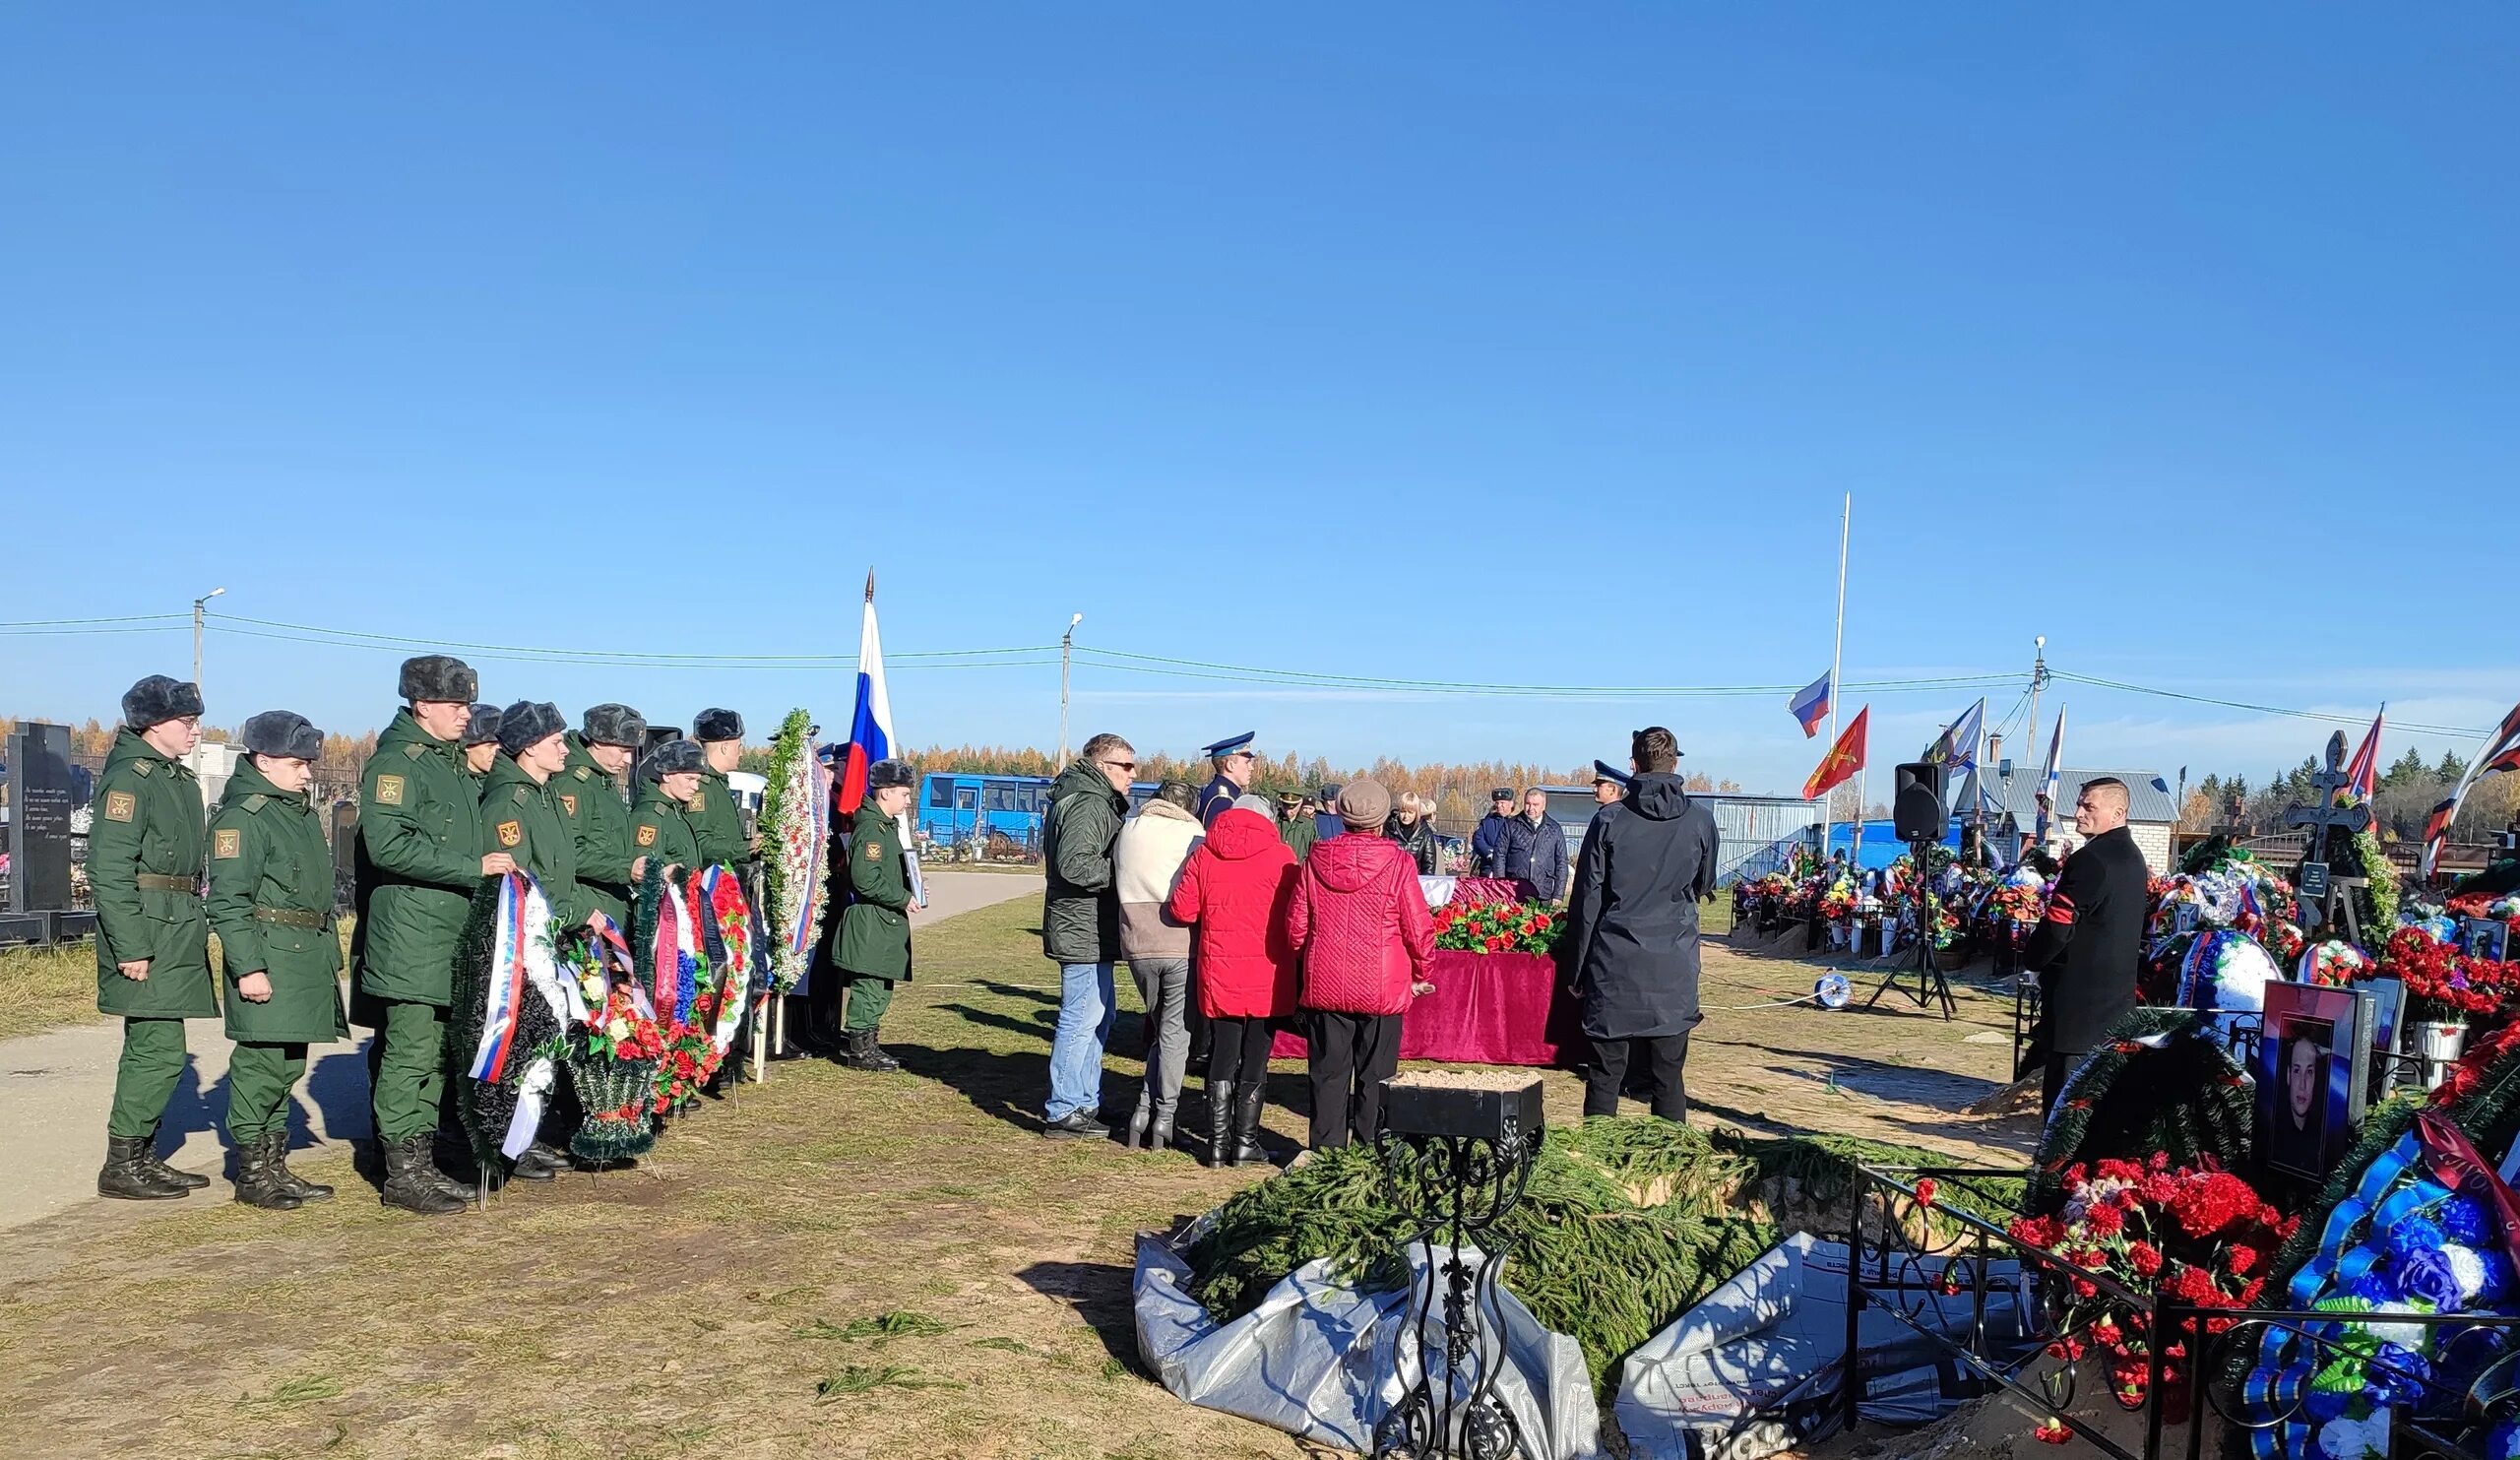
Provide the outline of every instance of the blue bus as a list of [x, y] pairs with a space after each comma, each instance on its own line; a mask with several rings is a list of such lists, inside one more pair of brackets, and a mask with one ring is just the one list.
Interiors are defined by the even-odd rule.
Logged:
[[[951, 859], [1039, 859], [1041, 828], [1049, 803], [1051, 777], [932, 772], [922, 777], [914, 816], [916, 835]], [[1157, 784], [1142, 782], [1131, 787], [1131, 811], [1153, 796]]]

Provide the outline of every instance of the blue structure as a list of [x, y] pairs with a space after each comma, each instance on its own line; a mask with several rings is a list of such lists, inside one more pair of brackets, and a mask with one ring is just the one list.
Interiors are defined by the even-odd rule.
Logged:
[[[932, 772], [923, 776], [914, 807], [914, 826], [920, 838], [944, 846], [964, 845], [984, 829], [988, 836], [1010, 840], [1031, 855], [1039, 853], [1042, 823], [1048, 808], [1051, 777]], [[1156, 793], [1156, 783], [1134, 783], [1131, 793], [1132, 811]]]

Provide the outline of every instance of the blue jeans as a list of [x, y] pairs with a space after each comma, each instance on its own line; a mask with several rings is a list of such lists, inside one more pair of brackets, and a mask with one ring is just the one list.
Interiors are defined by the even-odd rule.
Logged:
[[1046, 1116], [1053, 1123], [1080, 1110], [1091, 1114], [1099, 1110], [1104, 1048], [1114, 1018], [1114, 963], [1061, 965], [1061, 997], [1050, 1056], [1050, 1092], [1046, 1108]]

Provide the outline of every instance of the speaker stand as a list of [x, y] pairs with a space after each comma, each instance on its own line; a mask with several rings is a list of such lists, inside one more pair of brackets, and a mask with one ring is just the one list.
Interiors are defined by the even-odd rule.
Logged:
[[1914, 1001], [1920, 1009], [1930, 1009], [1938, 1001], [1946, 1022], [1956, 1018], [1956, 1002], [1944, 975], [1934, 963], [1931, 930], [1935, 903], [1925, 852], [1930, 842], [1911, 842], [1912, 857], [1918, 875], [1921, 913], [1916, 961], [1917, 987], [1912, 991], [1899, 984], [1904, 970], [1893, 968], [1875, 988], [1863, 1007], [1869, 1011], [1885, 993], [1895, 992]]

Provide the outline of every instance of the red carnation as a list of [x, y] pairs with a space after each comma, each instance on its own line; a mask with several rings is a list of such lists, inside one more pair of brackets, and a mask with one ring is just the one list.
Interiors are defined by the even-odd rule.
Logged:
[[2139, 1276], [2150, 1278], [2159, 1273], [2164, 1263], [2164, 1257], [2158, 1248], [2148, 1242], [2138, 1239], [2129, 1244], [2128, 1255], [2130, 1263]]

